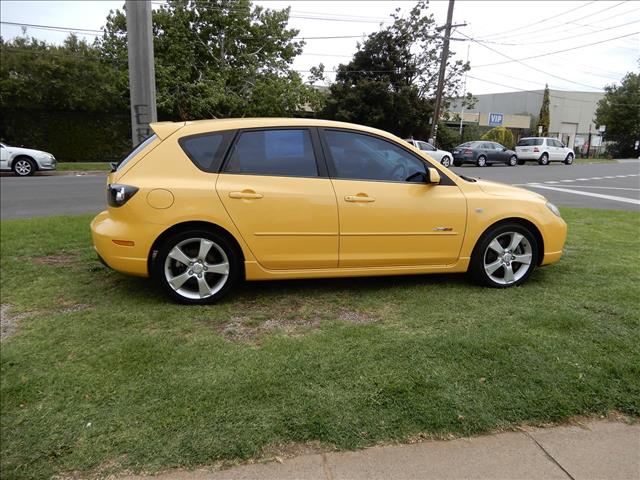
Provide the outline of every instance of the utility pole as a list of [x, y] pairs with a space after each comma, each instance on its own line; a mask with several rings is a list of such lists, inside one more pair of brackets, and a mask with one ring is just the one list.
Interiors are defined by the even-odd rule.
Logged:
[[132, 141], [134, 147], [138, 145], [152, 133], [149, 124], [157, 121], [155, 75], [153, 44], [151, 8], [150, 0], [126, 0], [125, 6], [127, 27], [128, 57], [130, 96], [131, 113]]
[[445, 78], [446, 64], [449, 52], [450, 33], [451, 33], [454, 4], [455, 0], [449, 0], [446, 26], [444, 27], [445, 33], [442, 53], [438, 80], [435, 105], [430, 138], [433, 138], [434, 145], [437, 149], [437, 131], [442, 101], [442, 96]]

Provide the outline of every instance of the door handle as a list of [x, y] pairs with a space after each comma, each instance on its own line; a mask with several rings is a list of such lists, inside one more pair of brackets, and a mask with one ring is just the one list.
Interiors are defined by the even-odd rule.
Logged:
[[263, 198], [263, 195], [251, 190], [245, 190], [241, 192], [231, 192], [229, 193], [229, 197], [235, 199], [259, 199]]
[[346, 202], [374, 202], [375, 200], [374, 198], [364, 195], [359, 195], [361, 194], [357, 195], [348, 195], [344, 197]]

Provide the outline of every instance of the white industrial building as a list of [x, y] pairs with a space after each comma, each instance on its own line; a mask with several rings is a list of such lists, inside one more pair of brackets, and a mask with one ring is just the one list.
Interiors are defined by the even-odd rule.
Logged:
[[[597, 105], [605, 93], [593, 92], [563, 91], [550, 89], [550, 122], [549, 135], [558, 138], [569, 147], [582, 147], [591, 132], [591, 147], [599, 147], [601, 138], [598, 126], [594, 122]], [[477, 123], [484, 126], [503, 126], [516, 129], [528, 128], [524, 117], [538, 117], [544, 94], [544, 90], [512, 92], [478, 95], [473, 95], [478, 100], [474, 108], [463, 111], [463, 121]], [[450, 117], [454, 114], [458, 119], [462, 110], [459, 103], [454, 99], [447, 113]]]

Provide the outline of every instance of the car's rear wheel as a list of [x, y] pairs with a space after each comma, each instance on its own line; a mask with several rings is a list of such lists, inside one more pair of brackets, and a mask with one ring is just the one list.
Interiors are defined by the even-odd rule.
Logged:
[[573, 154], [569, 153], [564, 161], [565, 164], [567, 165], [571, 165], [573, 162], [574, 158]]
[[508, 162], [508, 165], [511, 166], [515, 166], [518, 164], [518, 160], [516, 156], [514, 155], [512, 156], [511, 156]]
[[539, 159], [538, 162], [540, 165], [548, 165], [549, 163], [549, 157], [547, 153], [543, 153]]
[[445, 155], [441, 160], [441, 164], [446, 167], [449, 168], [451, 164], [451, 159], [447, 156]]
[[18, 157], [14, 162], [12, 168], [14, 172], [17, 176], [21, 176], [23, 177], [33, 175], [36, 169], [35, 163], [30, 158], [22, 157]]
[[478, 157], [478, 158], [476, 161], [476, 165], [479, 167], [485, 167], [486, 165], [486, 157], [482, 155]]
[[241, 264], [240, 257], [233, 245], [226, 237], [215, 233], [203, 230], [193, 230], [174, 235], [163, 244], [158, 251], [154, 264], [153, 276], [170, 296], [181, 303], [194, 304], [207, 304], [216, 302], [230, 291], [241, 276]]
[[502, 288], [520, 285], [528, 279], [538, 262], [539, 248], [534, 234], [525, 226], [515, 223], [507, 223], [491, 228], [480, 238], [472, 255], [469, 271], [474, 279], [480, 284], [497, 288]]

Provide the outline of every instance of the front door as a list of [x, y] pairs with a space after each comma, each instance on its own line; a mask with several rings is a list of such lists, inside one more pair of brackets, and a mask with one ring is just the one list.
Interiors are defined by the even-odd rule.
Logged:
[[340, 229], [339, 264], [340, 268], [419, 265], [444, 265], [454, 263], [458, 259], [466, 223], [466, 200], [458, 187], [442, 172], [442, 185], [425, 184], [427, 162], [394, 142], [377, 136], [346, 130], [326, 129], [322, 131], [329, 169], [337, 197]]
[[257, 260], [264, 268], [271, 269], [336, 268], [338, 263], [338, 220], [335, 195], [330, 179], [320, 177], [314, 148], [310, 129], [268, 129], [243, 131], [238, 135], [216, 184], [217, 191], [224, 206]]

